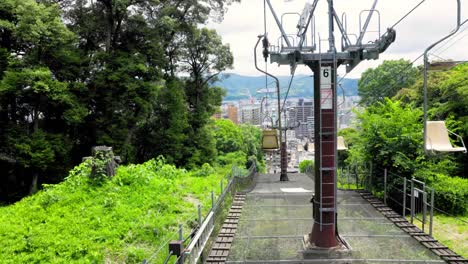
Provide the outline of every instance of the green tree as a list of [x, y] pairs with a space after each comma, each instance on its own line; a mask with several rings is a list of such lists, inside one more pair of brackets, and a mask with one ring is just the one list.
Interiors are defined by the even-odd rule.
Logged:
[[260, 128], [250, 125], [245, 124], [241, 124], [240, 127], [243, 137], [243, 142], [244, 150], [248, 157], [247, 166], [249, 168], [252, 162], [256, 162], [257, 167], [261, 170], [265, 167], [264, 156], [261, 140], [262, 138], [262, 132]]
[[216, 141], [216, 147], [220, 155], [238, 151], [243, 150], [244, 145], [244, 141], [243, 134], [239, 126], [238, 126], [228, 119], [218, 119], [220, 120], [215, 120], [214, 125], [213, 133]]
[[[158, 95], [158, 87], [165, 82], [169, 83], [178, 78], [179, 73], [188, 74], [192, 77], [183, 80], [184, 96], [187, 107], [180, 109], [180, 115], [187, 115], [190, 127], [185, 130], [188, 140], [184, 140], [185, 147], [169, 151], [184, 156], [174, 160], [181, 164], [190, 159], [191, 152], [195, 154], [198, 166], [213, 159], [214, 149], [213, 140], [205, 127], [215, 108], [220, 105], [223, 92], [219, 89], [209, 87], [205, 74], [213, 70], [223, 70], [223, 57], [228, 56], [218, 46], [224, 47], [215, 33], [198, 27], [207, 21], [209, 15], [217, 13], [218, 17], [222, 17], [221, 11], [233, 1], [182, 1], [178, 0], [158, 1], [105, 0], [93, 1], [79, 1], [61, 2], [62, 7], [66, 12], [69, 27], [79, 35], [84, 64], [81, 79], [86, 81], [84, 101], [90, 111], [85, 127], [88, 132], [80, 136], [80, 142], [84, 142], [85, 150], [95, 144], [113, 145], [116, 152], [128, 162], [149, 158], [148, 154], [150, 145], [140, 146], [137, 136], [139, 128], [155, 128], [158, 121], [167, 116], [156, 117], [162, 109], [175, 107], [154, 103], [162, 98]], [[167, 133], [158, 132], [162, 140], [170, 139]], [[193, 67], [187, 67], [186, 59], [198, 63]], [[168, 155], [168, 149], [158, 153]], [[201, 35], [198, 32], [210, 32]], [[195, 40], [208, 36], [199, 41]], [[152, 145], [157, 149], [161, 147]]]
[[[5, 0], [0, 5], [0, 55], [3, 59], [0, 70], [0, 132], [4, 143], [0, 147], [0, 153], [13, 158], [15, 164], [19, 169], [28, 173], [19, 174], [15, 181], [27, 181], [20, 175], [32, 176], [30, 192], [37, 190], [40, 172], [45, 178], [49, 173], [54, 174], [58, 164], [53, 162], [55, 157], [65, 157], [70, 149], [67, 145], [70, 141], [65, 127], [75, 125], [83, 120], [86, 111], [77, 99], [69, 84], [63, 78], [63, 72], [62, 65], [68, 62], [65, 55], [70, 53], [76, 40], [75, 36], [62, 23], [57, 5], [43, 5], [31, 0], [22, 1], [16, 0]], [[64, 159], [58, 167], [63, 169], [70, 165], [68, 159]]]
[[[465, 63], [449, 70], [438, 72], [430, 72], [428, 80], [428, 116], [429, 120], [445, 120], [448, 128], [453, 131], [462, 136], [464, 141], [468, 143], [468, 77], [468, 64]], [[418, 105], [422, 110], [423, 98], [423, 85], [421, 76], [415, 84], [407, 88], [403, 89], [394, 97], [407, 104], [412, 103]], [[463, 153], [452, 153], [435, 158], [440, 159], [454, 157], [459, 164], [458, 169], [455, 174], [468, 178], [468, 156]]]
[[188, 140], [186, 132], [189, 126], [188, 121], [188, 109], [185, 98], [183, 83], [177, 80], [173, 80], [166, 85], [159, 91], [157, 99], [154, 102], [153, 110], [145, 122], [141, 124], [138, 130], [136, 138], [136, 143], [138, 147], [138, 161], [145, 161], [158, 156], [163, 155], [168, 163], [173, 163], [179, 166], [183, 166], [186, 161], [184, 158], [187, 152], [184, 145], [184, 141]]
[[382, 101], [386, 98], [391, 98], [397, 94], [400, 89], [411, 86], [416, 81], [418, 74], [418, 70], [411, 65], [409, 61], [401, 59], [399, 60], [395, 60], [385, 61], [375, 69], [371, 68], [365, 71], [358, 83], [358, 93], [361, 98], [361, 102], [365, 105], [370, 105], [376, 102]]
[[359, 126], [358, 124], [359, 136], [349, 151], [348, 163], [367, 164], [372, 161], [374, 168], [382, 169], [386, 168], [400, 175], [412, 175], [418, 167], [415, 161], [419, 160], [423, 153], [422, 146], [422, 125], [421, 121], [422, 111], [410, 105], [402, 107], [401, 102], [385, 99], [384, 102], [378, 102], [358, 114]]
[[228, 46], [223, 44], [220, 37], [214, 30], [200, 29], [193, 27], [188, 33], [187, 38], [182, 47], [181, 52], [181, 70], [190, 73], [190, 77], [186, 81], [186, 87], [185, 92], [190, 111], [189, 118], [190, 130], [189, 137], [197, 140], [186, 141], [186, 145], [197, 153], [202, 150], [203, 155], [197, 155], [198, 158], [191, 160], [202, 164], [214, 160], [214, 146], [209, 138], [211, 134], [207, 128], [210, 118], [214, 114], [221, 104], [225, 91], [218, 87], [212, 87], [210, 84], [216, 80], [216, 76], [222, 71], [231, 67], [233, 62], [232, 55]]
[[[216, 32], [200, 27], [211, 18], [221, 19], [227, 7], [238, 0], [94, 0], [5, 0], [0, 2], [0, 139], [2, 143], [0, 147], [0, 169], [13, 171], [19, 163], [25, 181], [32, 177], [36, 183], [38, 173], [45, 176], [60, 170], [58, 164], [51, 161], [64, 157], [61, 174], [74, 163], [80, 162], [82, 157], [89, 155], [90, 147], [103, 144], [113, 146], [117, 155], [121, 155], [125, 162], [141, 161], [162, 155], [178, 165], [198, 166], [216, 160], [216, 143], [210, 129], [210, 118], [221, 102], [224, 91], [211, 85], [218, 73], [232, 66], [232, 54]], [[35, 156], [34, 152], [44, 156], [45, 165], [26, 164], [27, 158]], [[63, 144], [59, 146], [46, 146], [42, 149], [33, 142], [18, 143], [15, 139], [30, 138], [46, 144]], [[142, 139], [145, 134], [156, 137]]]

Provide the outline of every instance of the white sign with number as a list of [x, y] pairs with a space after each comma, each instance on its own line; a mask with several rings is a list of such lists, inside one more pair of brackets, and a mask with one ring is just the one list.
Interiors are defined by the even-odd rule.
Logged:
[[329, 66], [325, 67], [321, 67], [321, 85], [331, 85], [332, 76], [331, 75], [331, 67]]
[[321, 70], [320, 87], [321, 105], [321, 109], [333, 109], [333, 91], [331, 86], [332, 84], [331, 67], [327, 66], [329, 67], [322, 67]]

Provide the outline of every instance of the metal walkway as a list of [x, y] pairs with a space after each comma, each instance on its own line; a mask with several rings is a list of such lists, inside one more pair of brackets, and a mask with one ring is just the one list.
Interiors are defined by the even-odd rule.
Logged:
[[421, 244], [409, 234], [398, 227], [357, 192], [351, 191], [338, 191], [338, 231], [353, 249], [347, 254], [321, 256], [314, 259], [304, 259], [302, 254], [303, 248], [303, 236], [311, 231], [312, 223], [312, 206], [310, 202], [313, 188], [313, 182], [306, 174], [289, 174], [290, 182], [278, 182], [279, 176], [268, 174], [258, 176], [255, 188], [247, 195], [234, 239], [226, 263], [446, 263], [442, 259]]

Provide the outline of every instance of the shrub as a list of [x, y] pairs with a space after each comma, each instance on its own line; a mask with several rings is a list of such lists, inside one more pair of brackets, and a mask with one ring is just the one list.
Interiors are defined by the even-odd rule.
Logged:
[[312, 172], [313, 174], [314, 168], [314, 161], [310, 160], [302, 160], [299, 165], [299, 169], [301, 173]]
[[[160, 158], [140, 165], [119, 166], [116, 176], [97, 185], [89, 177], [91, 171], [90, 160], [72, 170], [64, 182], [56, 185], [49, 185], [35, 195], [25, 198], [13, 205], [0, 207], [0, 239], [2, 243], [0, 249], [0, 263], [140, 263], [154, 254], [155, 250], [169, 239], [176, 239], [178, 225], [182, 224], [186, 236], [192, 227], [193, 220], [196, 216], [196, 206], [201, 204], [204, 215], [211, 207], [210, 192], [213, 191], [218, 196], [220, 191], [219, 183], [230, 171], [231, 165], [220, 167], [203, 166], [197, 173], [203, 173], [203, 177], [194, 177], [194, 173], [165, 163], [164, 159]], [[162, 263], [166, 255], [160, 254], [153, 259], [153, 263]]]
[[457, 177], [452, 177], [442, 174], [437, 174], [434, 180], [429, 184], [434, 188], [435, 194], [435, 207], [448, 212], [455, 214], [459, 214], [464, 215], [468, 214], [468, 179]]

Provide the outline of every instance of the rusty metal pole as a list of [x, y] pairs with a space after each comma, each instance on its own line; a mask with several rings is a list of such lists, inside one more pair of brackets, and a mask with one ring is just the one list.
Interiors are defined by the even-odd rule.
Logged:
[[[323, 87], [321, 87], [321, 75], [323, 74], [318, 63], [315, 63], [310, 66], [314, 72], [314, 98], [315, 132], [315, 195], [313, 199], [314, 222], [311, 233], [309, 235], [309, 242], [314, 246], [320, 248], [331, 248], [338, 245], [336, 226], [336, 212], [335, 203], [336, 193], [335, 195], [336, 159], [337, 152], [336, 145], [336, 111], [337, 107], [336, 94], [336, 82], [332, 81], [331, 85], [329, 86], [332, 90], [332, 103], [331, 107], [323, 107], [323, 101], [320, 97]], [[336, 68], [331, 64], [331, 70], [330, 74], [332, 80], [336, 80]]]

